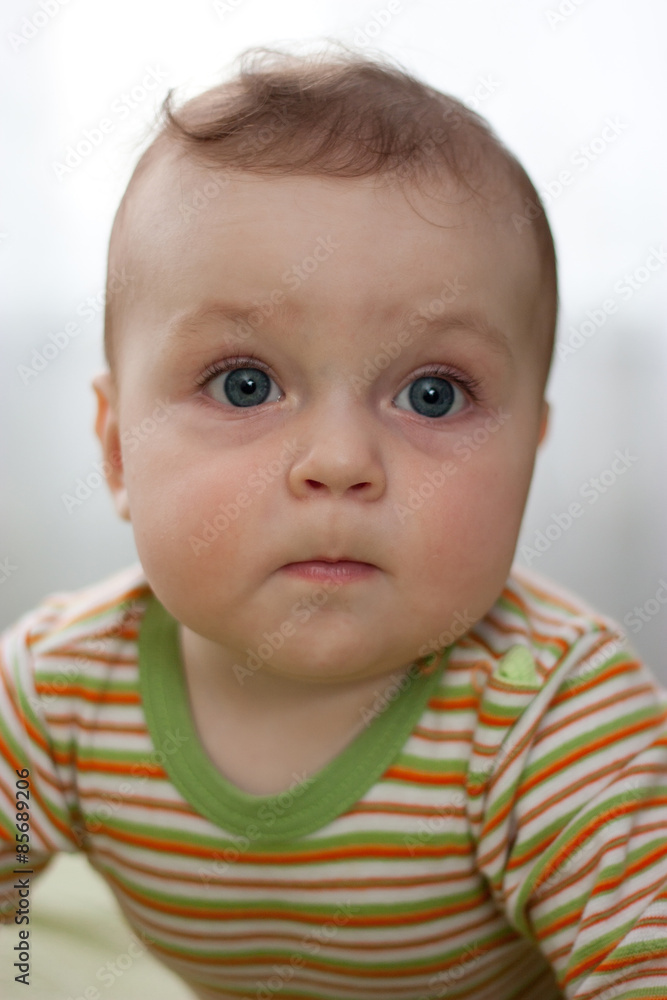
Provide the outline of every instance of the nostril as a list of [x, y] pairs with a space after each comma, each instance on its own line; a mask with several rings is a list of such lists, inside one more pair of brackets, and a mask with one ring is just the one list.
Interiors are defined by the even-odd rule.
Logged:
[[306, 481], [308, 485], [318, 489], [322, 487], [324, 485], [323, 484], [317, 481], [311, 479], [307, 479]]

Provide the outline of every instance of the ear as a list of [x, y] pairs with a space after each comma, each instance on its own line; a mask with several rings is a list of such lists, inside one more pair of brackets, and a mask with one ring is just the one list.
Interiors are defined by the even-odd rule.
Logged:
[[542, 444], [548, 431], [550, 414], [550, 404], [544, 399], [543, 404], [540, 429], [538, 443], [540, 445]]
[[117, 406], [117, 394], [110, 371], [105, 371], [92, 379], [92, 385], [97, 397], [97, 411], [95, 423], [95, 431], [102, 447], [106, 479], [112, 495], [116, 511], [121, 518], [130, 521], [129, 504], [124, 480]]

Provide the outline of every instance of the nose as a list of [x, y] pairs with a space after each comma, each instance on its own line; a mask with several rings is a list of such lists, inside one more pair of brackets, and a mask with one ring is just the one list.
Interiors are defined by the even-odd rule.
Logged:
[[303, 426], [295, 429], [300, 449], [289, 471], [288, 485], [295, 496], [302, 498], [319, 494], [339, 497], [346, 495], [369, 501], [382, 497], [386, 487], [386, 479], [377, 432], [368, 414], [361, 412], [361, 408], [348, 400], [339, 400], [338, 405], [320, 405], [315, 412], [303, 415]]

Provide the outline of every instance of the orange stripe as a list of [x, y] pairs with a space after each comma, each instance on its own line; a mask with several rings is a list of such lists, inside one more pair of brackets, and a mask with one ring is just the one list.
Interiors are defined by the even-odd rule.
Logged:
[[461, 787], [465, 785], [466, 774], [458, 772], [450, 772], [434, 773], [413, 769], [399, 764], [388, 768], [382, 777], [386, 780], [400, 780], [426, 786], [431, 785], [451, 785]]
[[[586, 691], [598, 687], [604, 682], [616, 676], [639, 672], [639, 662], [633, 659], [626, 659], [619, 663], [609, 665], [602, 673], [596, 673], [590, 680], [575, 684], [580, 678], [574, 677], [566, 679], [566, 685], [553, 699], [551, 704], [557, 706], [578, 697]], [[632, 689], [630, 693], [652, 690], [650, 685], [644, 684]], [[618, 695], [609, 697], [620, 697]], [[623, 696], [627, 696], [624, 692]]]
[[[96, 691], [90, 688], [72, 685], [65, 690], [68, 697], [76, 696], [88, 701], [99, 704], [140, 704], [141, 699], [138, 692], [113, 692], [108, 690]], [[37, 682], [34, 688], [38, 694], [44, 693], [51, 694], [52, 690], [51, 686], [43, 683]]]
[[[382, 843], [377, 843], [318, 850], [304, 849], [298, 852], [276, 853], [243, 851], [243, 858], [247, 863], [272, 865], [281, 863], [302, 864], [357, 859], [401, 858], [411, 854], [413, 848], [409, 845], [390, 845]], [[151, 837], [136, 833], [129, 834], [120, 829], [102, 824], [97, 835], [105, 835], [114, 840], [151, 850], [159, 850], [189, 857], [210, 858], [211, 852], [209, 847], [186, 844], [180, 841], [165, 838]], [[447, 846], [448, 855], [471, 856], [473, 846], [466, 844], [461, 846]], [[442, 849], [431, 852], [438, 857], [442, 856]], [[415, 853], [422, 853], [421, 849], [414, 848]]]
[[[124, 805], [136, 806], [148, 810], [159, 810], [176, 815], [186, 815], [192, 817], [197, 815], [186, 802], [176, 802], [160, 799], [147, 799], [129, 792], [123, 800]], [[109, 790], [98, 788], [79, 789], [79, 801], [87, 806], [90, 811], [94, 812], [97, 804], [98, 808], [107, 805], [109, 800]]]
[[85, 731], [116, 733], [124, 733], [138, 735], [148, 735], [148, 730], [146, 726], [111, 722], [105, 723], [99, 722], [96, 718], [91, 721], [74, 714], [60, 716], [56, 714], [45, 714], [45, 721], [54, 726], [59, 725], [69, 727], [74, 725]]
[[[88, 772], [98, 772], [118, 774], [136, 775], [141, 772], [155, 778], [166, 779], [167, 775], [163, 768], [155, 764], [140, 762], [127, 763], [123, 762], [88, 759], [79, 755], [76, 759], [77, 771]], [[68, 753], [54, 750], [53, 755], [55, 762], [63, 764], [72, 763], [72, 758]]]
[[437, 697], [432, 697], [428, 703], [428, 708], [438, 711], [445, 712], [468, 709], [477, 707], [479, 699], [473, 696], [451, 697], [446, 696], [441, 698]]
[[[107, 848], [95, 850], [95, 858], [105, 858], [125, 871], [134, 872], [153, 878], [157, 877], [177, 883], [201, 885], [203, 878], [199, 873], [195, 875], [184, 871], [180, 872], [168, 871], [131, 860]], [[227, 863], [218, 852], [212, 851], [208, 860], [213, 864], [226, 864], [230, 873], [225, 870], [223, 879], [221, 874], [212, 874], [209, 881], [230, 888], [249, 888], [267, 890], [276, 890], [276, 879], [240, 878], [233, 877], [235, 862]], [[442, 873], [409, 878], [400, 874], [393, 877], [366, 877], [363, 881], [363, 888], [394, 888], [442, 885]], [[319, 879], [315, 882], [304, 880], [281, 878], [279, 885], [281, 890], [294, 889], [319, 893], [322, 889], [342, 888], [359, 889], [360, 884], [358, 879]], [[449, 882], [469, 881], [470, 871], [447, 872], [447, 878]], [[441, 940], [442, 936], [439, 932], [434, 939]], [[486, 916], [483, 922], [488, 922]]]
[[[436, 943], [444, 946], [451, 938], [459, 938], [463, 933], [472, 939], [475, 932], [481, 937], [480, 931], [489, 927], [493, 933], [496, 929], [496, 921], [488, 918], [469, 923], [462, 923], [449, 933], [437, 932], [417, 938], [411, 938], [411, 946], [416, 948]], [[180, 928], [171, 932], [178, 937], [198, 942], [212, 942], [219, 945], [219, 936], [210, 932], [185, 931]], [[284, 946], [289, 947], [291, 941], [303, 943], [303, 934], [296, 936], [287, 930], [280, 932], [262, 932], [262, 939], [279, 942]], [[344, 943], [347, 950], [387, 952], [387, 942], [361, 942], [349, 940]], [[230, 931], [225, 934], [225, 944], [242, 944], [247, 942], [257, 944], [257, 932]], [[150, 929], [157, 933], [164, 935], [165, 925], [154, 921], [142, 914], [141, 921], [142, 929]], [[271, 886], [275, 890], [275, 882]]]

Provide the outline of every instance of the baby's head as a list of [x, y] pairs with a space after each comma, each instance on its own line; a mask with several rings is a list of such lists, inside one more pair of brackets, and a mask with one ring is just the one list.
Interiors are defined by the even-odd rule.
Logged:
[[[132, 522], [139, 555], [154, 592], [174, 617], [240, 667], [260, 661], [275, 675], [329, 683], [379, 676], [450, 643], [487, 612], [500, 593], [510, 568], [546, 412], [544, 391], [552, 350], [557, 300], [554, 246], [539, 198], [523, 169], [477, 114], [395, 69], [358, 57], [297, 58], [263, 54], [230, 82], [191, 100], [175, 114], [167, 101], [165, 125], [138, 164], [116, 218], [111, 238], [105, 343], [110, 372], [97, 378], [98, 424], [118, 513]], [[124, 290], [115, 293], [114, 276], [124, 269]]]

